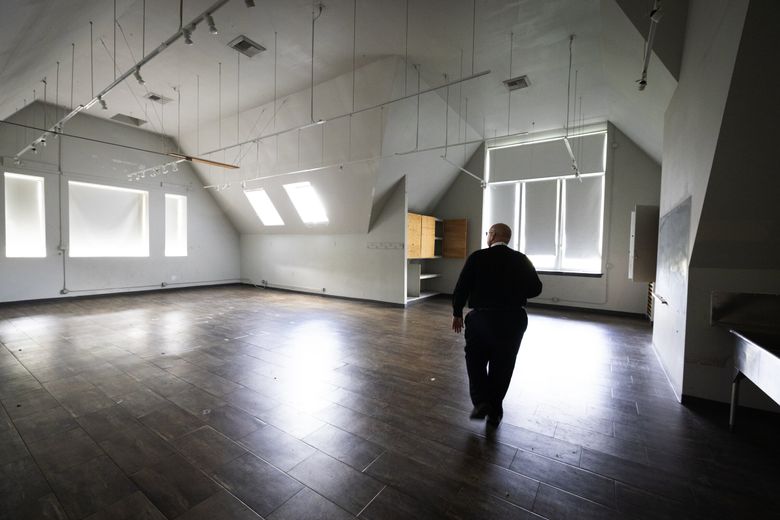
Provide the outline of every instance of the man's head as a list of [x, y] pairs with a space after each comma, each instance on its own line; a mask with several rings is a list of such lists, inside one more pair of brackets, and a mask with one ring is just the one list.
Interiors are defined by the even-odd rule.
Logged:
[[487, 239], [488, 246], [492, 246], [494, 243], [501, 242], [508, 244], [511, 238], [512, 231], [508, 225], [501, 223], [497, 223], [490, 227], [488, 234], [488, 241]]

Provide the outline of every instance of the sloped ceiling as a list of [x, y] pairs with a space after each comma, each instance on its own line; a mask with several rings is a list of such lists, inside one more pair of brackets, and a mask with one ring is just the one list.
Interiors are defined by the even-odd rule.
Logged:
[[[641, 69], [643, 38], [614, 0], [325, 0], [322, 14], [315, 23], [314, 78], [311, 74], [312, 0], [257, 0], [254, 9], [232, 0], [213, 14], [220, 34], [210, 35], [204, 23], [193, 32], [194, 46], [178, 41], [142, 69], [145, 86], [128, 79], [105, 96], [110, 109], [90, 108], [91, 115], [108, 118], [120, 112], [147, 121], [143, 128], [175, 138], [185, 152], [241, 164], [240, 170], [227, 172], [212, 168], [197, 168], [204, 185], [230, 187], [213, 193], [241, 232], [345, 233], [367, 230], [372, 204], [380, 199], [405, 174], [410, 208], [428, 212], [459, 172], [440, 156], [463, 166], [483, 138], [560, 128], [579, 125], [611, 119], [653, 157], [660, 161], [664, 111], [676, 83], [671, 73], [654, 57], [648, 89], [638, 94], [634, 82]], [[113, 54], [120, 72], [179, 29], [179, 1], [117, 0], [116, 45], [114, 49], [113, 2], [104, 1], [13, 0], [4, 2], [0, 25], [0, 117], [7, 117], [26, 103], [43, 97], [41, 79], [47, 77], [46, 100], [67, 107], [88, 101], [92, 95], [90, 51], [94, 52], [94, 87], [97, 92], [114, 79]], [[332, 225], [322, 230], [297, 224], [279, 191], [283, 183], [302, 180], [320, 185], [327, 206], [332, 209]], [[250, 210], [239, 186], [248, 179], [247, 187], [267, 189], [291, 224], [284, 230], [264, 228]], [[420, 96], [410, 99], [350, 116], [344, 115], [489, 69], [489, 74]], [[225, 45], [242, 33], [269, 49], [250, 60]], [[185, 24], [212, 4], [212, 0], [184, 0], [182, 18]], [[528, 74], [532, 87], [510, 94], [501, 82], [511, 75]], [[143, 98], [150, 91], [174, 99], [164, 107]], [[575, 35], [569, 85], [569, 35]], [[234, 145], [261, 136], [268, 136], [256, 144]], [[300, 128], [323, 118], [326, 124]], [[90, 46], [90, 19], [93, 23], [93, 42]]]

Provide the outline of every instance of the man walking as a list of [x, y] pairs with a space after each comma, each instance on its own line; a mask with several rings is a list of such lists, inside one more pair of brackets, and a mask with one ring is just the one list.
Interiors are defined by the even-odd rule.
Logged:
[[528, 322], [525, 306], [528, 299], [539, 295], [542, 289], [542, 284], [533, 265], [525, 255], [508, 247], [512, 230], [505, 224], [498, 223], [493, 225], [488, 232], [488, 248], [477, 251], [469, 256], [458, 279], [453, 296], [453, 316], [452, 329], [459, 334], [464, 324], [462, 311], [467, 301], [471, 310], [465, 318], [465, 353], [471, 399], [474, 407], [470, 415], [471, 419], [487, 419], [489, 426], [497, 427], [503, 416], [502, 404], [511, 380], [519, 347]]

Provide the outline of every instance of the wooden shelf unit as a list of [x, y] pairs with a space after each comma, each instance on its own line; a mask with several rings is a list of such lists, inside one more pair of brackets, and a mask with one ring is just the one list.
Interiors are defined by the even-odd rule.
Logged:
[[467, 251], [466, 235], [467, 219], [449, 220], [444, 220], [428, 215], [423, 215], [409, 212], [407, 216], [407, 257], [408, 261], [407, 272], [407, 301], [418, 299], [423, 295], [428, 296], [436, 293], [426, 290], [424, 281], [441, 277], [439, 273], [427, 272], [427, 268], [432, 267], [424, 261], [445, 257], [450, 258], [465, 258]]

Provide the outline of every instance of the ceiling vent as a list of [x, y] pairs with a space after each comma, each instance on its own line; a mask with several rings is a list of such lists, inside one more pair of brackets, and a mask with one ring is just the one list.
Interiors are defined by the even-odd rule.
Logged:
[[503, 82], [510, 91], [522, 89], [530, 86], [530, 82], [527, 75], [522, 75], [503, 81]]
[[113, 116], [109, 119], [132, 126], [139, 127], [147, 123], [147, 121], [127, 115], [118, 113]]
[[255, 42], [244, 35], [240, 35], [229, 43], [228, 46], [245, 55], [251, 58], [252, 57], [266, 50], [263, 46]]
[[144, 97], [149, 100], [161, 104], [166, 104], [172, 101], [172, 99], [159, 94], [152, 92], [148, 92]]

